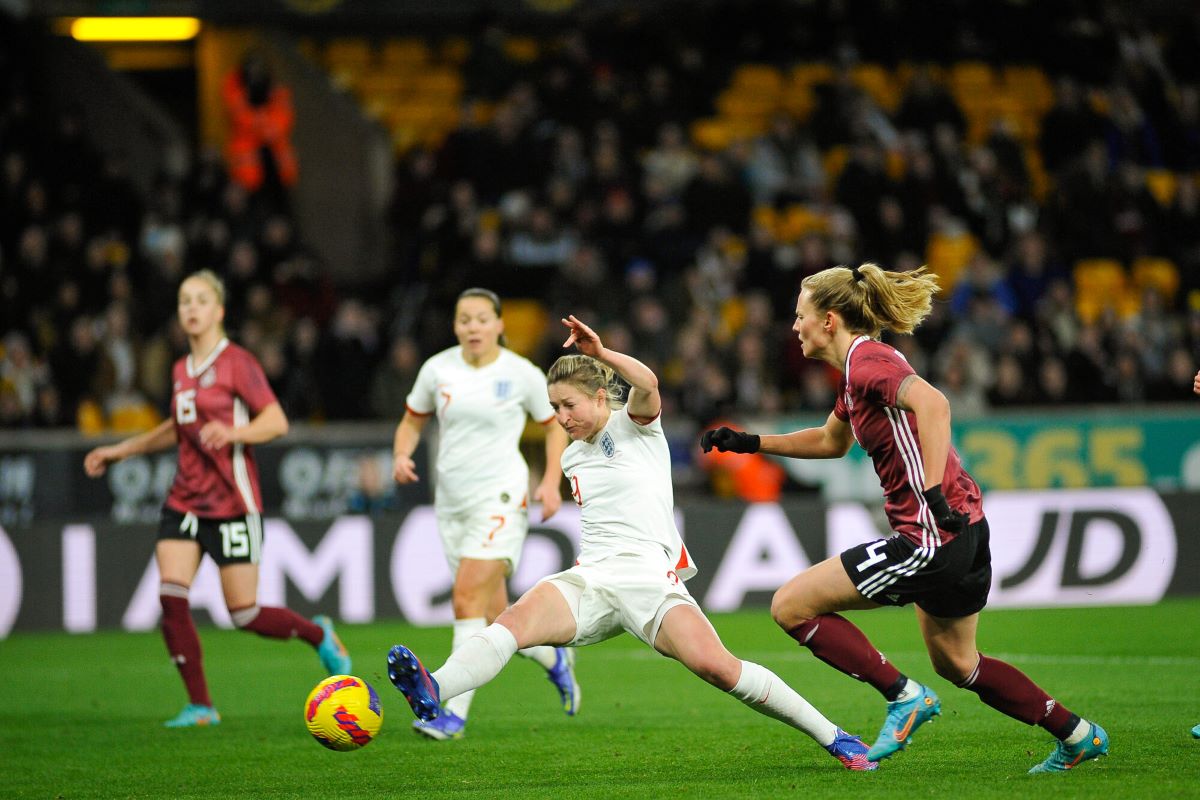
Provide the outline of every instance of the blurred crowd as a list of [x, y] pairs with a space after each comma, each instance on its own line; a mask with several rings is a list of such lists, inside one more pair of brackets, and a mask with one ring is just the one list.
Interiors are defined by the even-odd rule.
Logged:
[[[707, 4], [670, 21], [629, 10], [542, 35], [540, 57], [516, 62], [504, 50], [505, 27], [492, 18], [473, 31], [463, 122], [444, 142], [401, 154], [391, 215], [394, 265], [383, 285], [333, 286], [294, 225], [284, 192], [269, 192], [230, 178], [220, 153], [199, 151], [185, 170], [165, 171], [147, 196], [126, 178], [125, 155], [94, 153], [77, 113], [38, 118], [18, 42], [0, 47], [0, 205], [1, 426], [134, 426], [166, 408], [170, 362], [184, 344], [173, 316], [175, 286], [192, 269], [214, 267], [229, 286], [228, 326], [233, 337], [258, 354], [291, 419], [397, 419], [421, 359], [452, 343], [451, 312], [458, 292], [475, 284], [540, 303], [551, 321], [569, 311], [594, 324], [612, 347], [637, 355], [661, 375], [669, 415], [701, 425], [722, 417], [828, 410], [837, 375], [803, 358], [789, 329], [800, 279], [827, 266], [872, 261], [897, 270], [926, 264], [931, 239], [969, 234], [978, 246], [917, 335], [893, 341], [951, 399], [956, 416], [1041, 404], [1159, 402], [1188, 398], [1200, 345], [1200, 14], [1153, 3], [995, 4], [873, 4], [764, 2]], [[859, 63], [948, 65], [968, 59], [1000, 64], [1037, 62], [1053, 80], [1054, 98], [1035, 142], [1049, 185], [1040, 193], [1015, 132], [1002, 121], [972, 142], [962, 107], [931, 70], [916, 69], [890, 112], [848, 77]], [[763, 134], [713, 149], [694, 142], [691, 124], [713, 114], [713, 102], [739, 64], [790, 64], [828, 62], [832, 76], [816, 85], [816, 106], [804, 119], [779, 113]], [[1171, 261], [1181, 284], [1172, 292], [1148, 289], [1131, 304], [1081, 316], [1071, 272], [1077, 260], [1100, 257], [1128, 264], [1148, 256]], [[782, 236], [773, 215], [798, 206], [813, 218], [800, 235]], [[563, 337], [551, 324], [527, 354], [545, 367]], [[1147, 189], [1150, 168], [1181, 176], [1166, 203]], [[827, 156], [836, 148], [846, 155], [835, 173]]]

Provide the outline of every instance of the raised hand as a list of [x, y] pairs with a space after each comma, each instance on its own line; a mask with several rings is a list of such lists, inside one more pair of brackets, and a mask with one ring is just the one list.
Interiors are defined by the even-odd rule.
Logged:
[[579, 320], [573, 315], [569, 315], [569, 317], [560, 321], [570, 330], [570, 334], [562, 347], [567, 348], [574, 344], [580, 353], [595, 358], [599, 358], [604, 349], [599, 336], [590, 327]]

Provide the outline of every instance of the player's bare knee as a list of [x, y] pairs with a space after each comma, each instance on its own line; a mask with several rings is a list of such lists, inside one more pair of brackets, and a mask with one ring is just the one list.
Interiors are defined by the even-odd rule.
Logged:
[[975, 659], [961, 659], [946, 655], [936, 656], [931, 655], [931, 662], [938, 676], [958, 686], [969, 677], [975, 666]]
[[514, 607], [511, 606], [494, 619], [494, 624], [499, 624], [506, 628], [512, 635], [517, 642], [519, 647], [523, 646], [525, 627], [522, 623], [521, 613], [514, 613]]
[[710, 684], [725, 691], [732, 689], [736, 684], [739, 676], [741, 667], [740, 662], [724, 653], [713, 653], [711, 654], [701, 654], [690, 657], [687, 664], [689, 670]]
[[785, 631], [789, 631], [809, 620], [813, 615], [799, 603], [791, 592], [786, 591], [786, 586], [776, 591], [772, 598], [771, 609], [771, 615], [775, 622]]

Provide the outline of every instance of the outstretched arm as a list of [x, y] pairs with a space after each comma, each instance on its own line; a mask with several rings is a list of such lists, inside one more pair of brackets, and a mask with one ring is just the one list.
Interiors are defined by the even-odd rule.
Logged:
[[419, 442], [421, 434], [429, 419], [429, 416], [419, 416], [407, 411], [398, 426], [394, 437], [393, 456], [394, 460], [393, 469], [393, 477], [398, 484], [406, 484], [420, 481], [415, 469], [415, 464], [411, 457]]
[[658, 378], [650, 368], [635, 358], [604, 347], [598, 335], [588, 326], [577, 319], [574, 315], [560, 321], [572, 332], [562, 347], [567, 348], [574, 344], [581, 353], [595, 358], [613, 368], [632, 387], [625, 407], [632, 418], [651, 419], [657, 417], [661, 410], [661, 398], [658, 387]]
[[831, 413], [823, 426], [804, 429], [786, 434], [760, 436], [733, 430], [726, 427], [705, 431], [701, 439], [701, 448], [707, 453], [715, 447], [719, 452], [731, 452], [748, 453], [760, 452], [794, 458], [814, 459], [837, 458], [846, 454], [854, 441], [850, 426]]
[[102, 476], [109, 464], [121, 461], [129, 457], [168, 449], [176, 444], [176, 435], [173, 420], [167, 419], [149, 431], [134, 436], [112, 445], [95, 448], [85, 455], [84, 466], [87, 475], [94, 478]]
[[786, 434], [761, 436], [760, 452], [793, 458], [814, 459], [840, 458], [848, 452], [854, 441], [851, 426], [831, 412], [823, 426], [805, 429]]

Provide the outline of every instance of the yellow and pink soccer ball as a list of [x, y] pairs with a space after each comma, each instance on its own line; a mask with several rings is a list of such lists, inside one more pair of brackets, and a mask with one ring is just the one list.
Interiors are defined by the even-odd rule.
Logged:
[[356, 750], [370, 743], [378, 733], [382, 724], [383, 714], [379, 698], [374, 689], [362, 679], [349, 675], [335, 675], [322, 680], [309, 695], [304, 708], [306, 726], [313, 737], [326, 748], [339, 751]]

